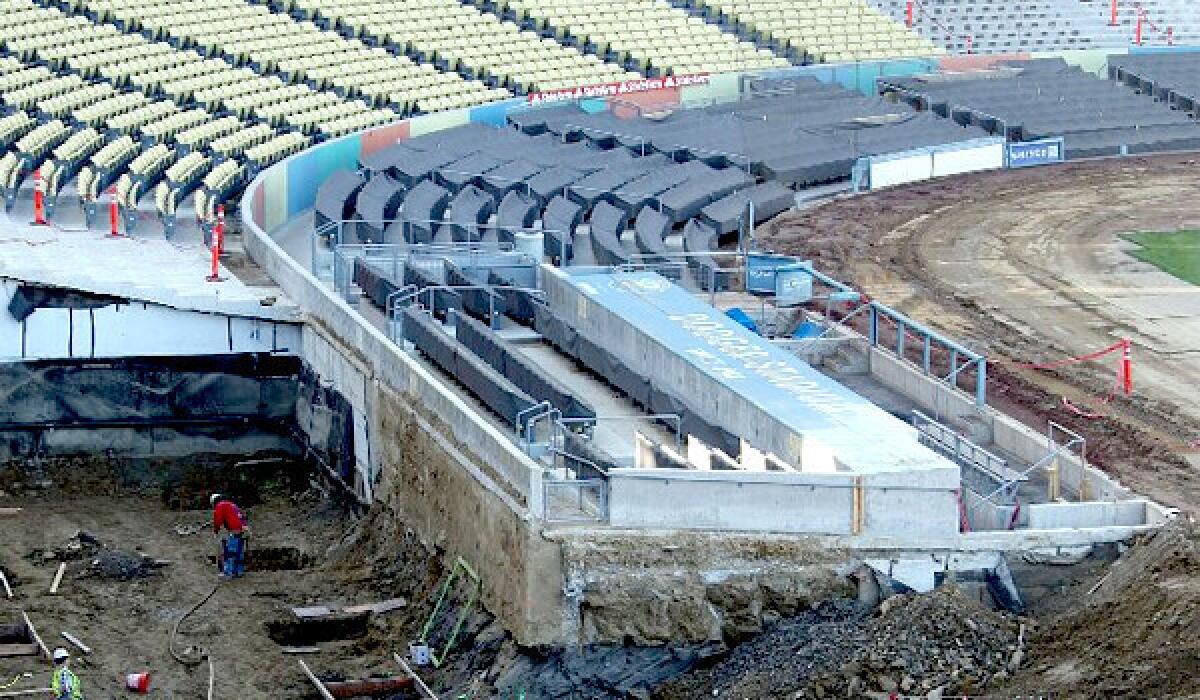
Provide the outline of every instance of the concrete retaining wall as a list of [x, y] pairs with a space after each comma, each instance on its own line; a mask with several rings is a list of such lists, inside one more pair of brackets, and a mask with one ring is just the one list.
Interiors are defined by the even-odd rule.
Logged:
[[[609, 472], [610, 492], [609, 496], [610, 524], [617, 527], [670, 528], [842, 535], [864, 534], [885, 536], [900, 531], [916, 537], [954, 532], [958, 528], [956, 490], [945, 487], [946, 475], [927, 472], [867, 475], [857, 478], [853, 475], [731, 471], [722, 472], [655, 469], [616, 469]], [[860, 500], [862, 515], [857, 527], [855, 522], [856, 497]]]
[[1031, 504], [1026, 506], [1029, 527], [1036, 529], [1061, 528], [1085, 528], [1141, 525], [1147, 521], [1146, 500], [1130, 500], [1113, 502], [1065, 503]]

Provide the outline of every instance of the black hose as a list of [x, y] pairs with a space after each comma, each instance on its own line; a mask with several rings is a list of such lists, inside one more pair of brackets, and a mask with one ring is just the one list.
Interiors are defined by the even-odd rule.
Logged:
[[220, 587], [220, 581], [214, 585], [211, 591], [175, 622], [169, 640], [168, 648], [170, 653], [178, 662], [187, 666], [194, 666], [198, 665], [208, 658], [208, 652], [202, 648], [192, 647], [185, 651], [191, 652], [191, 656], [178, 653], [175, 648], [175, 640], [181, 623], [193, 614], [212, 598]]

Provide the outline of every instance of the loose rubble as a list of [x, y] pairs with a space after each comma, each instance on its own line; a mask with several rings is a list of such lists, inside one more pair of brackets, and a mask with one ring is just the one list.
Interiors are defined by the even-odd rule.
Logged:
[[1020, 622], [965, 598], [954, 586], [946, 586], [929, 595], [898, 595], [885, 601], [876, 612], [854, 601], [824, 601], [798, 617], [781, 621], [761, 636], [739, 647], [713, 668], [687, 675], [666, 687], [659, 696], [667, 700], [701, 697], [791, 697], [796, 698], [861, 697], [871, 693], [899, 692], [908, 695], [979, 693], [1007, 680], [1013, 660], [1019, 661]]

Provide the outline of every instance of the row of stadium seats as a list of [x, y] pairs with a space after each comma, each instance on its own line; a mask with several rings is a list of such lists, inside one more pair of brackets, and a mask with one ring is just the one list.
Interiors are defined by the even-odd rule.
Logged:
[[762, 44], [771, 46], [797, 60], [820, 62], [837, 62], [907, 56], [927, 56], [945, 52], [866, 4], [865, 0], [689, 0], [688, 6], [726, 26], [734, 27], [752, 36]]
[[547, 38], [471, 6], [452, 0], [416, 0], [404, 3], [382, 2], [378, 0], [292, 0], [288, 9], [302, 12], [313, 18], [326, 18], [360, 36], [373, 38], [383, 43], [444, 60], [460, 69], [482, 76], [494, 76], [499, 83], [521, 92], [556, 89], [636, 78], [613, 65]]
[[[60, 116], [83, 129], [91, 126], [113, 138], [130, 134], [135, 142], [159, 143], [187, 134], [207, 146], [214, 138], [256, 126], [234, 118], [226, 132], [206, 138], [206, 129], [196, 129], [216, 121], [209, 111], [197, 107], [187, 111], [172, 99], [153, 99], [141, 92], [118, 93], [113, 85], [138, 86], [148, 93], [165, 87], [169, 95], [173, 85], [162, 82], [184, 76], [233, 74], [231, 78], [207, 81], [209, 85], [252, 81], [257, 75], [249, 69], [236, 70], [222, 59], [207, 59], [194, 51], [183, 51], [163, 42], [154, 43], [139, 34], [121, 34], [113, 25], [99, 25], [94, 37], [68, 37], [74, 44], [48, 38], [41, 27], [65, 25], [59, 8], [39, 6], [28, 0], [4, 0], [6, 22], [0, 36], [0, 47], [23, 41], [30, 60], [44, 61], [46, 65], [30, 67], [10, 56], [2, 63], [4, 86], [20, 86], [0, 93], [0, 98], [23, 109], [26, 119], [7, 120], [13, 131], [28, 130], [24, 124], [38, 114], [44, 119]], [[83, 176], [78, 189], [86, 200], [99, 194], [101, 174], [109, 181], [118, 177], [106, 163], [83, 163], [104, 144], [102, 139], [87, 139], [87, 150], [72, 149], [66, 157], [56, 157], [44, 183], [47, 193], [55, 196], [64, 183], [63, 176], [79, 171]], [[395, 119], [394, 112], [382, 110], [366, 119], [357, 105], [320, 115], [324, 120], [337, 122], [338, 135], [353, 127], [345, 118], [357, 115], [358, 121], [376, 124]], [[5, 182], [14, 185], [43, 163], [44, 156], [18, 152], [14, 154], [12, 172], [6, 171]], [[236, 154], [280, 135], [273, 129], [264, 125], [232, 150]], [[311, 103], [276, 111], [283, 117], [308, 115], [310, 124], [316, 124]], [[291, 153], [296, 143], [309, 141], [300, 134], [284, 140], [279, 152]], [[208, 103], [217, 111], [225, 108], [218, 95]], [[72, 17], [69, 24], [79, 30], [79, 22], [90, 23], [86, 17]], [[298, 86], [301, 96], [319, 95], [307, 86]], [[98, 82], [88, 84], [82, 76], [85, 68]], [[326, 93], [328, 105], [338, 105], [338, 96]], [[281, 79], [272, 76], [270, 85], [283, 87]], [[119, 149], [126, 164], [133, 158]], [[136, 206], [136, 200], [123, 202], [127, 206]], [[125, 192], [139, 191], [127, 184]], [[63, 92], [64, 86], [75, 86], [74, 90]], [[9, 20], [20, 15], [20, 24]]]
[[[507, 90], [487, 87], [482, 81], [468, 81], [455, 74], [430, 72], [406, 57], [372, 49], [359, 40], [348, 39], [335, 32], [321, 29], [311, 22], [299, 22], [287, 15], [274, 13], [267, 7], [235, 0], [72, 0], [75, 6], [92, 12], [102, 19], [119, 19], [133, 28], [211, 53], [221, 52], [239, 65], [248, 64], [264, 75], [281, 71], [296, 80], [309, 81], [309, 71], [321, 71], [313, 82], [345, 87], [353, 97], [360, 94], [395, 105], [401, 111], [429, 111], [430, 102], [439, 98], [456, 107], [468, 106], [510, 96]], [[332, 75], [337, 75], [340, 85], [331, 81]], [[414, 89], [402, 91], [406, 84]]]
[[613, 0], [603, 3], [586, 2], [582, 0], [498, 0], [501, 7], [544, 28], [555, 30], [561, 39], [571, 38], [602, 55], [611, 57], [644, 74], [673, 73], [724, 72], [784, 67], [791, 64], [768, 49], [760, 49], [672, 5], [665, 0]]

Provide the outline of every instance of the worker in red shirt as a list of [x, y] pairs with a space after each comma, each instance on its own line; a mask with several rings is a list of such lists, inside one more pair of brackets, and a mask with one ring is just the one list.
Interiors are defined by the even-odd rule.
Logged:
[[245, 548], [247, 523], [245, 516], [239, 507], [231, 500], [215, 492], [210, 499], [210, 505], [214, 508], [212, 521], [214, 532], [219, 534], [223, 528], [229, 532], [229, 537], [221, 539], [221, 577], [225, 579], [241, 577], [245, 570]]

